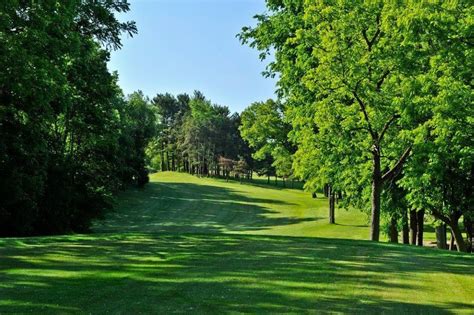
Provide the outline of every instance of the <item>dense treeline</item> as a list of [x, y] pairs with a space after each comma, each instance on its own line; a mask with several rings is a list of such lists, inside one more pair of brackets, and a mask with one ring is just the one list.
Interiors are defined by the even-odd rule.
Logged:
[[183, 93], [175, 96], [168, 93], [156, 95], [151, 101], [157, 113], [159, 118], [157, 135], [147, 149], [148, 158], [152, 169], [162, 171], [179, 171], [202, 176], [213, 176], [247, 178], [251, 178], [254, 171], [261, 176], [266, 176], [270, 183], [270, 177], [274, 176], [277, 184], [280, 177], [284, 186], [288, 178], [294, 179], [292, 168], [292, 155], [297, 148], [288, 140], [287, 135], [290, 129], [290, 125], [283, 121], [281, 103], [271, 100], [254, 103], [241, 114], [235, 113], [231, 114], [228, 107], [214, 104], [199, 91], [195, 91], [193, 97]]
[[203, 175], [229, 176], [230, 174], [243, 176], [250, 175], [253, 164], [248, 145], [242, 139], [238, 129], [241, 123], [240, 115], [236, 113], [231, 114], [228, 107], [214, 104], [197, 90], [192, 97], [186, 94], [174, 96], [170, 94], [158, 94], [153, 98], [152, 103], [155, 107], [159, 116], [158, 133], [147, 150], [150, 160], [150, 164], [153, 169], [165, 171], [184, 171], [192, 174]]
[[[381, 225], [385, 223], [392, 242], [398, 241], [398, 231], [402, 231], [403, 242], [408, 243], [411, 229], [411, 244], [423, 245], [423, 223], [427, 214], [438, 222], [440, 239], [448, 225], [459, 251], [468, 250], [460, 225], [462, 220], [466, 236], [472, 241], [474, 213], [473, 207], [474, 161], [473, 51], [473, 20], [474, 8], [469, 1], [391, 2], [266, 0], [268, 12], [257, 16], [257, 27], [244, 27], [240, 37], [242, 42], [260, 50], [262, 60], [271, 53], [276, 57], [268, 66], [267, 76], [278, 76], [278, 93], [284, 104], [267, 117], [280, 116], [282, 121], [290, 124], [291, 128], [286, 135], [297, 148], [292, 157], [293, 174], [306, 182], [306, 188], [313, 191], [325, 187], [340, 194], [344, 205], [367, 209], [371, 217], [371, 239], [378, 242]], [[264, 135], [252, 134], [254, 123], [242, 133], [251, 143], [261, 148], [281, 142], [274, 137], [275, 130], [260, 128]], [[439, 242], [443, 248], [446, 243], [445, 238]], [[256, 106], [252, 105], [248, 111], [253, 112]]]
[[58, 233], [87, 230], [92, 219], [101, 215], [104, 209], [110, 206], [113, 193], [131, 184], [143, 185], [147, 180], [144, 158], [148, 139], [154, 135], [155, 113], [142, 95], [138, 92], [125, 100], [117, 83], [117, 77], [108, 71], [109, 50], [121, 48], [120, 36], [123, 31], [132, 35], [137, 31], [133, 22], [120, 23], [113, 13], [129, 11], [129, 4], [125, 1], [114, 0], [104, 1], [21, 1], [9, 0], [0, 2], [0, 109], [0, 235], [26, 235]]

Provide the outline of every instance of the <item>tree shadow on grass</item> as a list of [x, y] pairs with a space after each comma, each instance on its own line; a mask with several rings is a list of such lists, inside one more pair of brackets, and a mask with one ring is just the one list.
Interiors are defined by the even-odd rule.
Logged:
[[335, 223], [333, 224], [339, 226], [354, 227], [358, 227], [363, 228], [367, 227], [367, 225], [353, 224], [347, 224]]
[[295, 217], [278, 217], [278, 211], [272, 210], [271, 207], [282, 205], [291, 206], [291, 204], [280, 200], [251, 197], [246, 196], [231, 189], [216, 186], [202, 185], [187, 183], [164, 183], [152, 182], [144, 190], [132, 190], [126, 193], [122, 199], [120, 208], [108, 214], [104, 220], [97, 223], [93, 230], [97, 232], [141, 232], [164, 233], [220, 233], [226, 231], [242, 231], [263, 230], [274, 226], [287, 225], [308, 221], [315, 221], [322, 218], [312, 217], [301, 218]]
[[[261, 188], [264, 188], [276, 190], [287, 190], [285, 189], [303, 190], [304, 183], [295, 181], [292, 186], [291, 181], [292, 180], [288, 180], [284, 187], [281, 178], [278, 181], [277, 185], [276, 185], [273, 177], [268, 184], [267, 179], [259, 178], [254, 178], [250, 180], [245, 179], [242, 182], [243, 185], [249, 185]], [[236, 183], [240, 183], [239, 179], [235, 179], [231, 178], [227, 181], [223, 178], [219, 177], [220, 178], [213, 177], [213, 179], [221, 181], [231, 182]]]
[[[3, 241], [0, 251], [0, 304], [1, 312], [32, 313], [224, 313], [238, 312], [261, 313], [306, 313], [310, 312], [375, 313], [410, 313], [449, 314], [462, 311], [469, 313], [474, 305], [468, 298], [474, 294], [472, 285], [452, 294], [453, 286], [462, 274], [468, 284], [474, 277], [472, 257], [447, 253], [442, 255], [431, 250], [420, 249], [412, 250], [402, 247], [359, 241], [310, 238], [224, 235], [159, 235], [145, 234], [111, 235], [103, 234], [94, 236], [35, 238]], [[442, 275], [444, 283], [440, 285], [432, 282]]]

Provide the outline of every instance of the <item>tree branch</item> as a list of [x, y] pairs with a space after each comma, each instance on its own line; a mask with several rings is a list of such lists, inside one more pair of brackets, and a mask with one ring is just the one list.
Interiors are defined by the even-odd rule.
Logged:
[[380, 144], [383, 139], [384, 135], [393, 122], [397, 119], [400, 118], [400, 115], [396, 114], [394, 114], [389, 121], [386, 122], [382, 130], [378, 139], [378, 141]]
[[368, 114], [366, 108], [365, 104], [360, 98], [355, 89], [353, 92], [353, 94], [359, 105], [362, 111], [366, 122], [368, 126], [368, 129], [373, 139], [374, 140], [378, 140], [378, 136], [377, 135], [374, 131], [371, 125]]
[[446, 216], [434, 208], [430, 207], [430, 211], [434, 217], [435, 216], [438, 220], [439, 219], [445, 223], [449, 225], [450, 225], [451, 221], [449, 217]]
[[365, 41], [369, 51], [371, 51], [371, 47], [370, 40], [368, 39], [366, 30], [363, 30], [362, 33], [363, 37]]
[[390, 70], [386, 70], [383, 74], [381, 78], [379, 80], [376, 85], [376, 91], [379, 92], [380, 92], [381, 87], [384, 81], [390, 73]]
[[401, 171], [404, 163], [410, 154], [413, 146], [409, 146], [405, 151], [403, 154], [392, 169], [385, 173], [382, 177], [382, 181], [390, 181], [394, 179]]
[[369, 40], [368, 36], [367, 35], [367, 31], [365, 30], [362, 31], [362, 34], [367, 45], [367, 46], [369, 53], [372, 49], [373, 44], [374, 44], [378, 37], [381, 33], [380, 26], [380, 14], [378, 14], [376, 18], [376, 20], [377, 28], [375, 33], [371, 39]]

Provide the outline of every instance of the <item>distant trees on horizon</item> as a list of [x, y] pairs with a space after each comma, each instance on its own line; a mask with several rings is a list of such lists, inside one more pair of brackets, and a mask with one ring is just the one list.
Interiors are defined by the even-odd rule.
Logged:
[[[239, 129], [241, 117], [238, 113], [231, 114], [228, 107], [211, 103], [201, 92], [195, 91], [193, 95], [181, 94], [174, 96], [168, 93], [156, 95], [150, 102], [156, 111], [158, 119], [157, 127], [158, 133], [148, 147], [147, 151], [150, 167], [155, 170], [166, 171], [180, 171], [203, 176], [215, 175], [229, 176], [225, 173], [233, 170], [240, 160], [242, 166], [244, 161], [249, 172], [253, 165], [250, 149], [240, 136]], [[227, 160], [233, 163], [223, 163]]]

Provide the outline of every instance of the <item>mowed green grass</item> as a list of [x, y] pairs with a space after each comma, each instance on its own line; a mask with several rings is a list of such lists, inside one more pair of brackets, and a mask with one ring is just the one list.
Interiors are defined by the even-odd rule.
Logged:
[[310, 198], [307, 193], [298, 190], [269, 188], [261, 185], [250, 185], [220, 180], [196, 178], [185, 174], [162, 173], [153, 175], [151, 183], [144, 190], [130, 190], [121, 196], [115, 212], [109, 213], [105, 220], [96, 223], [93, 234], [51, 237], [0, 239], [0, 313], [102, 314], [175, 313], [217, 314], [228, 313], [356, 313], [431, 314], [474, 313], [474, 256], [430, 249], [363, 241], [368, 233], [365, 217], [355, 211], [337, 211], [338, 226], [327, 225], [326, 200]]
[[95, 231], [106, 232], [124, 232], [124, 222], [126, 231], [160, 233], [228, 233], [268, 235], [324, 237], [334, 238], [367, 239], [369, 235], [366, 215], [356, 211], [336, 210], [337, 225], [328, 225], [328, 203], [326, 198], [313, 199], [310, 194], [301, 190], [269, 186], [258, 181], [257, 184], [237, 182], [211, 178], [201, 178], [180, 173], [165, 172], [152, 175], [151, 182], [144, 191], [132, 190], [123, 195], [115, 213], [110, 214], [107, 219], [97, 224]]

